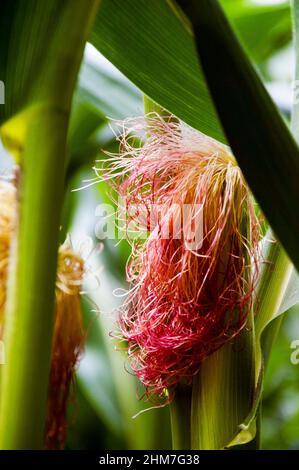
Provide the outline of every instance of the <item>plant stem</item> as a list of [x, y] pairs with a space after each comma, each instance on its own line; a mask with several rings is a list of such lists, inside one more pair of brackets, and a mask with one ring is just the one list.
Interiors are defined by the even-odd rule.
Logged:
[[191, 409], [192, 387], [186, 387], [180, 386], [176, 388], [175, 397], [170, 406], [171, 421], [172, 437], [172, 446], [174, 450], [187, 450], [191, 448], [191, 438], [190, 434], [191, 424]]
[[[22, 162], [18, 198], [19, 196], [18, 228], [12, 250], [5, 320], [5, 342], [7, 359], [1, 383], [0, 444], [1, 449], [38, 449], [43, 447], [44, 430], [53, 327], [56, 270], [60, 220], [63, 200], [65, 171], [67, 158], [66, 143], [71, 100], [86, 38], [98, 6], [98, 0], [79, 1], [75, 4], [68, 0], [62, 5], [62, 17], [57, 18], [56, 36], [49, 39], [53, 62], [42, 72], [43, 78], [42, 83], [35, 94], [31, 106], [37, 105], [37, 111], [29, 114], [24, 140], [20, 142]], [[42, 102], [43, 108], [38, 111], [38, 106]], [[53, 48], [53, 43], [56, 47], [56, 57]], [[11, 132], [17, 132], [12, 125]]]
[[[43, 443], [43, 431], [46, 405], [48, 377], [50, 362], [54, 307], [54, 293], [61, 203], [63, 194], [65, 156], [65, 139], [67, 128], [67, 115], [54, 113], [49, 115], [41, 116], [31, 124], [25, 148], [24, 158], [26, 162], [20, 195], [20, 226], [13, 264], [14, 272], [10, 278], [6, 311], [6, 320], [5, 343], [7, 351], [7, 365], [3, 375], [1, 403], [0, 440], [2, 449], [16, 449], [41, 448]], [[61, 158], [52, 158], [56, 154]]]
[[[254, 373], [255, 369], [254, 358], [254, 340], [252, 316], [249, 320], [247, 328], [243, 330], [237, 340], [232, 343], [228, 343], [209, 357], [202, 363], [200, 371], [193, 379], [192, 404], [191, 427], [191, 436], [192, 450], [218, 450], [229, 446], [241, 431], [239, 425], [244, 422], [251, 409], [254, 392]], [[234, 444], [240, 444], [237, 440]]]

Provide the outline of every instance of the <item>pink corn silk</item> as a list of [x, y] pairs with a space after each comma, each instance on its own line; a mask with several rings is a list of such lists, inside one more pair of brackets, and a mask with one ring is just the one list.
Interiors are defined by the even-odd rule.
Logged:
[[[129, 215], [126, 221], [127, 228], [133, 221], [141, 232], [148, 230], [150, 216], [153, 205], [163, 205], [165, 210], [144, 242], [132, 240], [133, 252], [127, 270], [127, 279], [133, 286], [120, 312], [118, 323], [120, 332], [117, 336], [126, 341], [130, 367], [146, 388], [148, 396], [165, 396], [165, 389], [172, 389], [179, 383], [188, 383], [198, 371], [203, 360], [237, 335], [244, 328], [251, 307], [256, 275], [251, 268], [258, 256], [259, 223], [254, 210], [253, 201], [239, 168], [228, 147], [186, 126], [164, 120], [156, 114], [145, 117], [125, 121], [120, 139], [120, 155], [110, 155], [110, 168], [105, 170], [105, 179], [111, 179], [121, 197], [125, 198]], [[195, 210], [188, 212], [190, 227], [194, 227], [199, 217], [198, 207], [202, 208], [203, 239], [201, 245], [191, 250], [186, 240], [181, 216], [185, 203]], [[166, 239], [167, 228], [170, 236]], [[139, 138], [144, 142], [141, 146]]]

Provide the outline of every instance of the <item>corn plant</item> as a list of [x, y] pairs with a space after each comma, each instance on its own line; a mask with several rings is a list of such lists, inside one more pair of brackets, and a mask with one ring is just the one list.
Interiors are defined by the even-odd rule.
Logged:
[[[71, 396], [77, 391], [80, 423], [80, 406], [87, 407], [101, 438], [108, 433], [116, 448], [170, 448], [170, 431], [173, 450], [199, 449], [260, 448], [263, 388], [271, 351], [279, 334], [284, 314], [299, 302], [299, 263], [297, 202], [299, 198], [299, 107], [295, 92], [290, 120], [284, 117], [271, 97], [255, 64], [268, 58], [276, 48], [286, 46], [293, 36], [296, 64], [294, 83], [298, 80], [298, 35], [299, 1], [258, 7], [249, 0], [76, 0], [16, 0], [2, 1], [0, 8], [0, 129], [2, 143], [13, 164], [9, 179], [0, 178], [0, 333], [5, 352], [5, 363], [0, 370], [0, 449], [65, 448], [72, 421]], [[86, 225], [86, 232], [92, 232], [96, 203], [113, 204], [127, 220], [123, 236], [127, 239], [133, 222], [145, 237], [132, 243], [104, 241], [101, 253], [93, 253], [98, 267], [104, 263], [106, 268], [96, 276], [96, 287], [88, 288], [88, 256], [75, 247], [67, 233]], [[202, 242], [191, 248], [177, 236], [163, 238], [161, 231], [175, 228], [182, 206], [192, 207], [188, 217], [190, 228], [202, 217]], [[151, 232], [140, 214], [130, 212], [136, 205], [148, 208], [161, 202], [167, 210]], [[129, 288], [121, 304], [113, 292]], [[113, 134], [109, 123], [111, 117], [119, 121]], [[119, 195], [126, 200], [126, 207], [117, 207]], [[114, 318], [104, 313], [117, 310]], [[75, 372], [82, 355], [82, 366]]]

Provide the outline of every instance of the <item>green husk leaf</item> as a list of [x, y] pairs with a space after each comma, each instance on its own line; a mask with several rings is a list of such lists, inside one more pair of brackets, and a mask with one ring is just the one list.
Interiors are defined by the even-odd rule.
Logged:
[[[254, 344], [252, 330], [246, 328], [235, 343], [227, 344], [211, 356], [205, 360], [198, 375], [194, 378], [192, 394], [191, 429], [192, 449], [209, 450], [217, 450], [225, 448], [234, 443], [247, 442], [253, 438], [250, 428], [246, 426], [240, 435], [241, 426], [250, 412], [254, 398], [255, 377]], [[251, 320], [251, 328], [253, 328], [252, 318]]]

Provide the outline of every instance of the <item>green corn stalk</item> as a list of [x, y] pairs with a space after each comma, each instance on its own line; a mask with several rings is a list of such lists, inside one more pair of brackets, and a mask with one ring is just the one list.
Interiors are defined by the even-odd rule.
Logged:
[[[6, 120], [1, 129], [2, 138], [8, 149], [15, 156], [20, 167], [20, 175], [18, 183], [18, 230], [12, 247], [5, 319], [5, 329], [6, 365], [2, 372], [0, 414], [0, 449], [38, 449], [43, 447], [43, 440], [53, 327], [56, 268], [61, 210], [63, 202], [65, 173], [67, 162], [67, 134], [72, 98], [85, 43], [99, 5], [99, 0], [60, 1], [50, 0], [45, 4], [36, 0], [25, 2], [17, 1], [15, 6], [5, 2], [8, 30], [7, 36], [10, 52], [7, 56], [7, 89]], [[17, 84], [13, 76], [9, 82], [12, 65], [8, 62], [11, 57], [15, 62], [15, 66], [20, 72]]]

